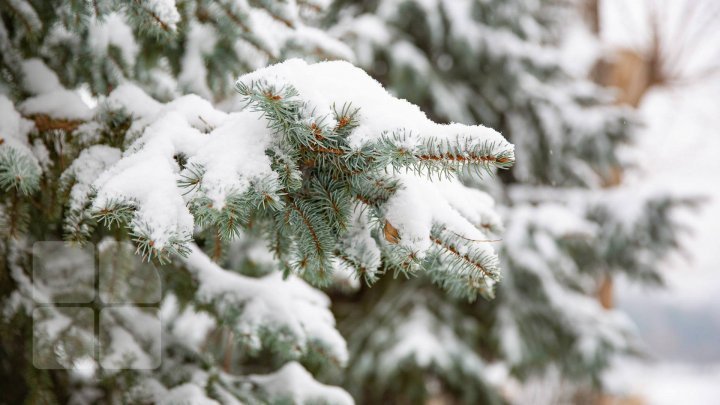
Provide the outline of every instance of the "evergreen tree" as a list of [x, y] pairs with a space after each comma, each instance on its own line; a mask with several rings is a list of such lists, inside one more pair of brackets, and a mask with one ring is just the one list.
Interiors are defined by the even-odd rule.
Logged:
[[459, 183], [457, 175], [474, 176], [514, 164], [514, 148], [497, 131], [481, 126], [434, 124], [414, 105], [390, 96], [381, 85], [347, 62], [308, 63], [297, 59], [246, 73], [291, 56], [352, 58], [349, 49], [310, 26], [321, 4], [310, 1], [83, 1], [51, 2], [17, 0], [0, 3], [0, 253], [1, 341], [3, 401], [40, 403], [352, 403], [347, 391], [328, 385], [347, 360], [346, 343], [335, 328], [327, 296], [311, 286], [326, 286], [349, 274], [371, 284], [383, 274], [421, 274], [457, 297], [491, 296], [499, 274], [499, 258], [486, 239], [500, 225], [489, 195]]
[[561, 42], [569, 20], [579, 18], [569, 2], [550, 0], [535, 1], [455, 0], [393, 0], [357, 2], [336, 0], [328, 23], [332, 33], [354, 48], [359, 64], [397, 95], [417, 104], [438, 121], [486, 124], [500, 131], [516, 145], [517, 165], [488, 184], [465, 178], [463, 182], [483, 188], [500, 199], [505, 231], [496, 220], [481, 223], [492, 239], [501, 238], [503, 277], [494, 301], [452, 301], [421, 279], [401, 285], [390, 283], [360, 290], [334, 305], [341, 332], [347, 337], [352, 357], [344, 386], [360, 401], [415, 403], [436, 399], [469, 403], [487, 403], [503, 400], [496, 384], [507, 374], [521, 380], [534, 376], [557, 373], [579, 390], [600, 388], [602, 373], [614, 357], [639, 350], [631, 323], [620, 311], [602, 307], [595, 297], [601, 281], [616, 273], [650, 284], [661, 282], [655, 264], [678, 248], [678, 227], [671, 214], [678, 206], [692, 205], [694, 201], [678, 199], [664, 192], [623, 185], [622, 174], [633, 169], [622, 158], [622, 148], [631, 142], [636, 122], [629, 112], [612, 106], [610, 93], [573, 74], [560, 62]]

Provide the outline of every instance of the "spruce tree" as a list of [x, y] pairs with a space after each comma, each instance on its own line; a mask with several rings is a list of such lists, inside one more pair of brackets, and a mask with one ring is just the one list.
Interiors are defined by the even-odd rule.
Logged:
[[390, 280], [390, 275], [422, 275], [450, 294], [465, 299], [492, 295], [501, 262], [487, 239], [500, 225], [491, 197], [458, 181], [459, 175], [476, 178], [514, 164], [514, 147], [497, 132], [481, 125], [435, 124], [416, 105], [394, 98], [364, 72], [344, 61], [309, 63], [297, 58], [262, 68], [297, 55], [309, 59], [354, 58], [348, 48], [312, 26], [322, 2], [307, 1], [85, 1], [50, 2], [18, 0], [0, 3], [0, 251], [1, 341], [3, 401], [39, 403], [353, 403], [347, 392], [331, 385], [347, 360], [346, 343], [335, 327], [327, 296], [312, 286], [324, 287], [349, 274], [370, 284], [381, 278], [404, 286], [404, 280]]
[[601, 389], [601, 376], [614, 357], [639, 351], [631, 322], [618, 310], [602, 307], [596, 298], [598, 286], [607, 276], [622, 274], [631, 279], [655, 285], [661, 281], [655, 265], [678, 247], [678, 227], [671, 214], [680, 206], [692, 205], [694, 201], [676, 198], [664, 191], [624, 185], [621, 177], [632, 169], [621, 152], [631, 142], [637, 122], [630, 112], [613, 106], [611, 93], [574, 74], [560, 62], [560, 46], [570, 20], [579, 18], [568, 1], [396, 0], [357, 2], [337, 0], [328, 23], [332, 33], [355, 49], [358, 63], [397, 95], [421, 106], [434, 120], [469, 124], [481, 122], [500, 131], [516, 145], [517, 164], [490, 183], [464, 177], [463, 182], [485, 190], [497, 198], [504, 220], [482, 222], [491, 239], [500, 239], [503, 276], [494, 301], [452, 301], [421, 278], [405, 284], [388, 283], [360, 289], [334, 305], [341, 332], [348, 339], [351, 355], [345, 386], [359, 401], [417, 403], [432, 400], [489, 403], [510, 399], [501, 389], [509, 379], [524, 380], [536, 376], [555, 375], [566, 382], [570, 393]]

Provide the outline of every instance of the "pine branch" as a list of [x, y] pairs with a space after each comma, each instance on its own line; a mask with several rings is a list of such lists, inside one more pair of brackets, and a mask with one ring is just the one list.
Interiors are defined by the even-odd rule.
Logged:
[[106, 202], [102, 208], [96, 208], [92, 210], [92, 217], [102, 223], [105, 227], [110, 228], [114, 226], [121, 227], [129, 226], [132, 221], [137, 208], [137, 203], [131, 200], [110, 199]]
[[435, 174], [446, 177], [450, 177], [455, 173], [467, 170], [481, 176], [483, 171], [490, 174], [493, 168], [508, 169], [514, 162], [514, 155], [511, 149], [498, 149], [497, 145], [491, 142], [485, 142], [477, 143], [471, 138], [459, 135], [453, 140], [440, 140], [433, 137], [425, 138], [416, 149], [411, 149], [406, 146], [413, 135], [402, 130], [382, 137], [375, 147], [375, 158], [391, 166], [396, 170], [410, 169], [416, 172], [431, 175]]
[[140, 255], [144, 261], [150, 262], [155, 261], [162, 265], [169, 264], [174, 256], [185, 257], [190, 253], [189, 246], [193, 239], [191, 235], [185, 235], [171, 234], [160, 247], [152, 237], [150, 231], [151, 227], [146, 223], [134, 220], [130, 227], [130, 236], [136, 246], [136, 254]]
[[[431, 259], [429, 271], [434, 281], [438, 283], [451, 293], [473, 300], [478, 293], [488, 298], [493, 298], [493, 285], [500, 280], [499, 273], [499, 264], [496, 254], [489, 249], [483, 249], [481, 243], [463, 238], [448, 230], [439, 226], [434, 226], [430, 238], [435, 245], [437, 250], [435, 257]], [[439, 263], [434, 263], [433, 260], [439, 260]]]
[[18, 151], [16, 148], [0, 144], [0, 187], [3, 191], [8, 192], [15, 190], [25, 196], [32, 194], [39, 189], [40, 178], [42, 174], [36, 162], [26, 155]]
[[335, 244], [333, 233], [318, 211], [311, 203], [286, 196], [285, 198], [287, 207], [285, 228], [294, 234], [295, 241], [294, 246], [292, 268], [297, 269], [301, 275], [307, 277], [314, 283], [323, 285], [329, 283], [332, 270], [330, 260]]

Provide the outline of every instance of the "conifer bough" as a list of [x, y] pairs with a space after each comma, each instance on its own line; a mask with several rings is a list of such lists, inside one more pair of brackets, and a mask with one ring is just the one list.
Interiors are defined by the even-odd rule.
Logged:
[[[478, 172], [510, 167], [513, 161], [513, 146], [495, 131], [482, 126], [442, 125], [431, 122], [415, 105], [395, 98], [361, 70], [344, 61], [307, 64], [300, 60], [292, 60], [242, 76], [235, 85], [243, 107], [240, 112], [223, 113], [196, 96], [184, 96], [164, 106], [139, 93], [139, 89], [122, 87], [111, 94], [105, 107], [132, 109], [142, 113], [132, 125], [142, 133], [125, 156], [94, 182], [95, 195], [90, 214], [106, 224], [127, 226], [144, 258], [166, 262], [172, 254], [186, 255], [195, 228], [214, 230], [219, 240], [231, 240], [247, 229], [261, 232], [286, 271], [300, 275], [317, 285], [327, 285], [336, 267], [347, 266], [371, 282], [380, 271], [409, 272], [424, 269], [450, 291], [473, 299], [479, 293], [491, 296], [493, 283], [498, 280], [498, 258], [490, 246], [479, 241], [490, 239], [483, 218], [494, 218], [491, 204], [467, 205], [479, 192], [464, 188], [454, 176], [461, 172]], [[442, 194], [437, 185], [446, 183], [458, 190], [454, 195]], [[387, 227], [395, 229], [394, 237], [387, 237]], [[138, 100], [145, 98], [144, 108], [137, 108]], [[357, 227], [367, 228], [368, 232], [357, 232]], [[365, 249], [347, 249], [363, 245]]]

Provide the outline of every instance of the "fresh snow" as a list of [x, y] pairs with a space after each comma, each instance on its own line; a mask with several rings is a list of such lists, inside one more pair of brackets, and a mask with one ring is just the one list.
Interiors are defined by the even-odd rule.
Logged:
[[156, 247], [160, 249], [173, 237], [192, 235], [194, 221], [186, 205], [186, 192], [176, 184], [181, 175], [174, 157], [181, 153], [188, 158], [188, 167], [204, 166], [203, 188], [217, 209], [223, 208], [227, 195], [246, 191], [252, 181], [273, 175], [269, 160], [263, 152], [273, 137], [257, 113], [246, 111], [229, 114], [214, 109], [210, 103], [195, 95], [183, 96], [165, 105], [160, 104], [132, 85], [122, 85], [104, 101], [109, 108], [123, 108], [137, 118], [134, 128], [140, 130], [143, 124], [147, 125], [123, 158], [94, 183], [99, 193], [93, 207], [100, 208], [112, 201], [128, 201], [139, 206], [135, 225], [139, 231], [149, 231]]
[[341, 388], [327, 385], [320, 383], [313, 379], [312, 375], [297, 362], [289, 362], [272, 374], [262, 375], [252, 375], [248, 377], [252, 382], [259, 385], [270, 394], [270, 401], [288, 400], [296, 404], [306, 404], [319, 402], [340, 405], [353, 405], [354, 401], [350, 395]]
[[177, 24], [180, 20], [180, 15], [177, 10], [175, 0], [146, 0], [146, 5], [156, 18], [166, 24], [167, 24], [170, 29], [175, 30]]
[[81, 120], [89, 120], [92, 116], [92, 109], [85, 103], [77, 92], [65, 89], [60, 83], [55, 73], [51, 70], [39, 59], [30, 59], [23, 63], [24, 86], [35, 95], [22, 102], [19, 106], [20, 111], [26, 115], [43, 114], [58, 119]]
[[82, 100], [80, 96], [77, 92], [68, 90], [56, 90], [49, 93], [41, 94], [26, 100], [19, 105], [20, 110], [26, 115], [42, 114], [47, 115], [53, 118], [75, 120], [87, 120], [92, 118], [92, 111]]
[[138, 212], [134, 226], [140, 234], [148, 233], [158, 249], [162, 249], [173, 237], [182, 237], [190, 235], [193, 227], [193, 219], [182, 198], [182, 193], [176, 183], [177, 166], [173, 158], [177, 149], [197, 147], [202, 134], [188, 125], [187, 120], [178, 112], [170, 112], [148, 127], [145, 132], [143, 149], [122, 159], [109, 170], [103, 173], [94, 185], [99, 191], [93, 207], [101, 208], [114, 201], [132, 201], [138, 203]]
[[382, 135], [400, 130], [405, 130], [409, 138], [408, 143], [415, 146], [424, 138], [435, 137], [441, 140], [455, 141], [458, 136], [474, 145], [494, 145], [493, 152], [512, 150], [512, 146], [497, 131], [481, 125], [468, 126], [457, 124], [437, 124], [432, 121], [415, 105], [405, 100], [392, 97], [380, 84], [361, 69], [343, 61], [333, 61], [309, 64], [299, 59], [292, 59], [242, 76], [237, 80], [247, 86], [259, 81], [272, 84], [279, 88], [285, 85], [292, 85], [299, 93], [299, 98], [308, 104], [307, 111], [315, 111], [316, 116], [332, 118], [333, 107], [341, 108], [345, 103], [359, 109], [359, 125], [349, 137], [350, 145], [357, 147], [379, 139]]
[[220, 403], [210, 398], [206, 394], [205, 389], [196, 384], [190, 383], [186, 383], [175, 387], [157, 398], [157, 403], [160, 405], [173, 405], [177, 404], [190, 405], [221, 405]]
[[134, 84], [128, 82], [120, 85], [109, 94], [104, 100], [106, 107], [112, 110], [124, 109], [128, 113], [136, 118], [153, 117], [161, 110], [162, 104], [146, 94], [144, 91]]
[[329, 356], [343, 365], [347, 360], [347, 350], [345, 341], [335, 328], [334, 318], [329, 309], [329, 298], [300, 279], [293, 276], [283, 281], [282, 274], [275, 272], [260, 279], [248, 277], [222, 269], [196, 246], [192, 245], [190, 254], [186, 261], [187, 265], [198, 281], [199, 288], [198, 295], [200, 300], [213, 305], [218, 313], [225, 313], [232, 308], [243, 307], [243, 312], [234, 325], [235, 330], [257, 345], [257, 333], [265, 328], [279, 332], [286, 330], [291, 334], [293, 342], [304, 351], [309, 345], [322, 345]]
[[[346, 62], [339, 61], [309, 64], [297, 58], [240, 77], [239, 82], [249, 86], [258, 82], [270, 83], [279, 88], [285, 85], [293, 86], [299, 93], [298, 98], [307, 103], [307, 110], [314, 112], [316, 117], [322, 117], [331, 120], [333, 106], [339, 107], [347, 103], [359, 109], [359, 125], [349, 137], [349, 141], [355, 148], [377, 140], [384, 134], [399, 131], [409, 134], [406, 140], [407, 147], [411, 150], [417, 147], [427, 136], [454, 142], [460, 137], [474, 145], [491, 145], [494, 153], [512, 150], [512, 146], [497, 132], [481, 125], [467, 126], [456, 124], [443, 125], [432, 122], [417, 106], [392, 96], [377, 82], [360, 69]], [[431, 246], [430, 231], [435, 224], [441, 224], [450, 228], [465, 238], [477, 240], [488, 240], [488, 234], [479, 230], [483, 223], [489, 222], [499, 228], [499, 222], [492, 210], [492, 204], [487, 196], [478, 191], [472, 191], [452, 181], [432, 181], [414, 174], [397, 174], [403, 186], [388, 202], [385, 208], [386, 219], [399, 230], [401, 244], [421, 256]], [[465, 200], [481, 196], [477, 207], [471, 208]], [[469, 222], [463, 214], [469, 214], [475, 222]], [[453, 191], [449, 193], [441, 192], [438, 187]], [[491, 252], [491, 246], [478, 244]]]
[[[595, 298], [584, 291], [569, 288], [565, 285], [566, 273], [576, 274], [581, 270], [574, 267], [574, 263], [566, 258], [558, 245], [565, 238], [592, 238], [596, 230], [595, 226], [568, 208], [557, 204], [548, 203], [537, 206], [520, 204], [512, 209], [512, 217], [508, 218], [506, 231], [504, 235], [505, 257], [513, 261], [515, 266], [529, 270], [537, 277], [539, 290], [544, 291], [545, 296], [565, 325], [572, 325], [578, 339], [576, 350], [589, 361], [602, 353], [604, 343], [614, 347], [629, 349], [637, 345], [634, 325], [624, 313], [618, 310], [605, 310]], [[516, 328], [517, 320], [512, 319], [511, 311], [506, 311], [502, 316], [499, 328], [496, 332], [500, 338], [511, 337], [508, 341], [501, 339], [505, 351], [515, 359], [520, 358], [523, 348], [515, 343]], [[507, 287], [503, 291], [508, 307], [525, 305], [525, 298]], [[508, 272], [504, 285], [511, 285], [513, 274]], [[583, 279], [579, 277], [577, 283], [582, 283]], [[534, 231], [528, 236], [529, 229]]]
[[[126, 201], [138, 206], [134, 225], [137, 231], [148, 233], [159, 250], [173, 238], [184, 239], [193, 232], [193, 219], [186, 205], [187, 201], [195, 197], [197, 191], [188, 193], [175, 184], [188, 172], [181, 173], [174, 159], [179, 153], [187, 157], [187, 171], [195, 167], [204, 168], [202, 193], [212, 201], [214, 209], [221, 209], [229, 195], [246, 191], [252, 182], [276, 176], [264, 151], [278, 135], [272, 133], [259, 113], [247, 111], [228, 114], [213, 108], [210, 103], [194, 95], [183, 96], [165, 105], [160, 105], [134, 86], [124, 84], [111, 94], [104, 103], [111, 108], [123, 107], [139, 118], [132, 126], [142, 133], [122, 159], [95, 182], [99, 194], [93, 205], [97, 210], [113, 201]], [[385, 133], [402, 130], [409, 134], [406, 142], [409, 149], [416, 147], [427, 137], [491, 146], [494, 153], [512, 151], [512, 146], [496, 131], [483, 126], [443, 125], [432, 122], [417, 106], [392, 96], [363, 71], [346, 62], [328, 62], [309, 64], [296, 58], [240, 77], [239, 82], [249, 84], [259, 81], [270, 83], [276, 86], [291, 85], [298, 90], [300, 99], [307, 103], [308, 112], [314, 111], [317, 118], [331, 116], [332, 108], [347, 103], [359, 109], [359, 125], [348, 138], [356, 147], [375, 140]], [[399, 177], [404, 187], [387, 203], [386, 218], [399, 230], [402, 244], [421, 255], [431, 244], [429, 234], [435, 223], [448, 227], [463, 237], [476, 240], [488, 240], [489, 233], [480, 230], [486, 225], [499, 230], [500, 225], [489, 198], [481, 192], [471, 190], [455, 181], [446, 180], [434, 182], [413, 174], [401, 173]], [[377, 260], [368, 263], [370, 269], [377, 268]], [[467, 203], [468, 198], [478, 202], [473, 208]], [[489, 244], [479, 244], [490, 253], [492, 249]], [[368, 249], [375, 249], [372, 244], [365, 244]]]
[[481, 230], [486, 223], [496, 230], [502, 229], [499, 219], [493, 210], [493, 202], [484, 192], [463, 186], [458, 180], [433, 180], [404, 173], [399, 176], [404, 187], [392, 196], [387, 203], [385, 209], [386, 219], [399, 230], [401, 244], [421, 255], [431, 247], [430, 232], [434, 224], [440, 224], [451, 229], [462, 238], [481, 241], [474, 246], [492, 253], [492, 245], [488, 242], [492, 233]]
[[186, 346], [195, 350], [201, 350], [207, 339], [209, 334], [217, 328], [217, 323], [214, 317], [206, 312], [195, 310], [192, 306], [187, 306], [180, 312], [179, 302], [175, 295], [169, 294], [163, 299], [159, 314], [160, 320], [171, 333], [173, 338], [181, 342]]
[[129, 65], [135, 64], [134, 63], [140, 48], [136, 42], [131, 27], [127, 24], [125, 16], [119, 13], [113, 12], [103, 17], [102, 20], [95, 20], [90, 24], [88, 35], [89, 44], [93, 49], [96, 56], [103, 58], [107, 58], [111, 45], [119, 49], [124, 62]]
[[12, 102], [4, 95], [0, 93], [0, 140], [0, 156], [5, 153], [14, 150], [26, 158], [29, 164], [39, 173], [41, 172], [42, 163], [47, 162], [45, 152], [42, 148], [29, 144], [28, 139], [28, 135], [34, 127], [33, 122], [22, 117], [20, 113], [16, 111]]
[[[375, 240], [371, 235], [371, 226], [366, 215], [358, 206], [352, 213], [351, 221], [348, 227], [347, 232], [342, 241], [343, 245], [343, 252], [360, 261], [360, 265], [368, 273], [364, 275], [371, 279], [381, 267], [381, 254], [379, 246]], [[342, 274], [339, 274], [340, 280], [347, 279], [342, 283], [347, 283], [352, 288], [357, 288], [359, 283], [352, 281], [354, 272], [350, 267], [346, 266], [340, 261], [335, 268]]]
[[[263, 121], [259, 119], [258, 114], [245, 111], [231, 114], [225, 124], [219, 127], [208, 136], [208, 140], [187, 163], [191, 165], [196, 164], [204, 168], [203, 184], [217, 209], [221, 209], [224, 205], [226, 196], [231, 192], [241, 192], [248, 189], [252, 180], [260, 179], [276, 175], [270, 169], [270, 160], [264, 153], [272, 138]], [[245, 136], [238, 136], [239, 129], [243, 131]]]
[[32, 58], [24, 61], [22, 65], [23, 73], [23, 88], [32, 94], [37, 95], [51, 92], [62, 88], [59, 80], [56, 74], [49, 68], [39, 58]]
[[207, 85], [206, 80], [198, 80], [198, 77], [206, 77], [207, 71], [205, 57], [214, 50], [217, 40], [217, 35], [213, 26], [209, 24], [204, 24], [193, 22], [189, 28], [181, 66], [182, 68], [178, 77], [178, 82], [180, 86], [189, 91], [206, 98], [212, 98], [212, 92]]
[[34, 124], [30, 121], [24, 118], [16, 111], [12, 102], [4, 95], [0, 94], [0, 136], [4, 141], [1, 146], [5, 147], [10, 146], [29, 152], [28, 134], [34, 128]]
[[485, 367], [485, 362], [466, 344], [460, 340], [452, 328], [441, 322], [422, 305], [418, 305], [396, 326], [397, 330], [391, 341], [385, 343], [390, 345], [377, 367], [381, 374], [395, 370], [398, 364], [409, 358], [422, 368], [426, 369], [433, 365], [446, 372], [452, 369], [455, 363], [459, 363], [466, 372], [471, 373], [483, 374]]
[[103, 145], [93, 145], [88, 148], [83, 150], [61, 176], [61, 183], [68, 184], [73, 183], [69, 200], [69, 208], [72, 210], [80, 210], [88, 203], [92, 190], [92, 184], [100, 174], [120, 159], [121, 153], [119, 149]]

